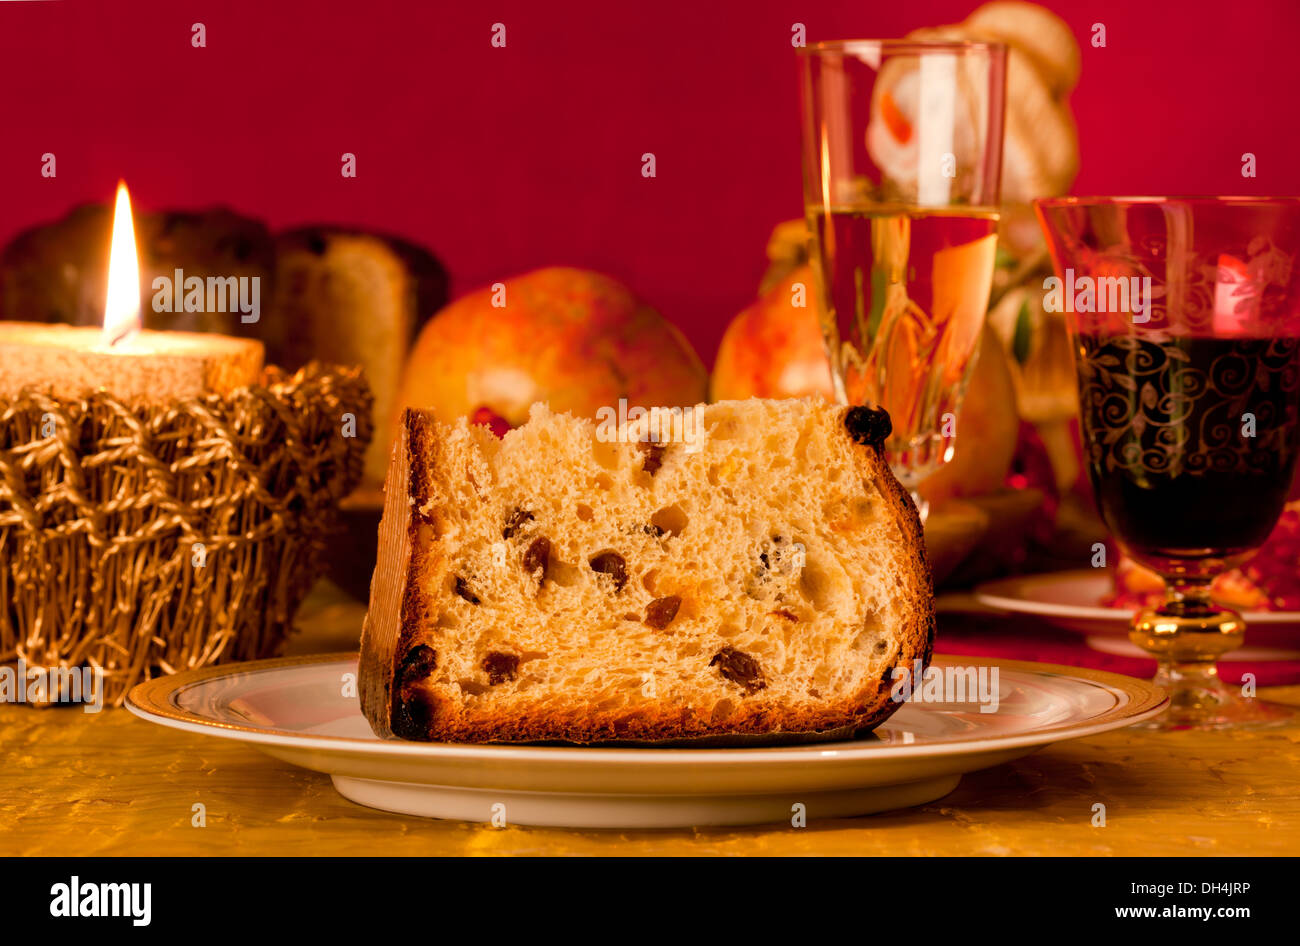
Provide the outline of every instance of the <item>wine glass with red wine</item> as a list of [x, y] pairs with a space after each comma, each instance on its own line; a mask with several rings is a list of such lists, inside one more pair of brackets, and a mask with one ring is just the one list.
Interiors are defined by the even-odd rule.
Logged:
[[1244, 642], [1243, 617], [1211, 600], [1211, 583], [1219, 573], [1243, 563], [1266, 539], [1283, 509], [1300, 451], [1300, 268], [1300, 198], [1088, 198], [1047, 199], [1035, 202], [1057, 273], [1047, 288], [1047, 305], [1066, 312], [1075, 347], [1085, 459], [1100, 512], [1123, 552], [1165, 578], [1166, 602], [1135, 615], [1130, 639], [1158, 659], [1156, 682], [1170, 690], [1171, 710], [1150, 725], [1162, 729], [1221, 729], [1286, 722], [1294, 711], [1243, 696], [1242, 688], [1220, 679], [1215, 661]]

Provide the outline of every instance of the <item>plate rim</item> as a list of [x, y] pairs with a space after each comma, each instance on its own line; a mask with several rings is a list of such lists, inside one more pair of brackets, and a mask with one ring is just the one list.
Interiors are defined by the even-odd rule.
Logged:
[[[1085, 620], [1128, 624], [1132, 619], [1134, 610], [1098, 605], [1080, 605], [1056, 603], [1016, 596], [1009, 593], [1010, 589], [1018, 587], [1075, 584], [1083, 580], [1096, 581], [1104, 577], [1105, 569], [1086, 568], [1045, 572], [999, 578], [981, 583], [974, 588], [972, 594], [976, 601], [983, 605], [1012, 613], [1025, 614], [1070, 620]], [[1262, 625], [1300, 623], [1300, 611], [1245, 611], [1240, 614], [1247, 624]]]
[[1089, 668], [988, 657], [950, 654], [935, 654], [935, 661], [977, 660], [984, 665], [1025, 673], [1072, 678], [1122, 695], [1125, 699], [1085, 722], [1063, 723], [1010, 736], [970, 738], [920, 744], [845, 741], [777, 746], [709, 748], [683, 748], [513, 745], [505, 744], [429, 743], [315, 734], [310, 735], [214, 720], [176, 707], [172, 698], [188, 687], [233, 674], [270, 672], [315, 664], [355, 661], [359, 656], [353, 652], [333, 652], [221, 664], [154, 678], [136, 685], [127, 695], [125, 707], [140, 719], [175, 729], [264, 746], [450, 761], [490, 760], [595, 765], [637, 760], [657, 764], [702, 764], [743, 761], [747, 764], [785, 764], [876, 755], [893, 758], [937, 757], [997, 751], [1087, 737], [1152, 718], [1167, 709], [1169, 700], [1165, 691], [1146, 680]]

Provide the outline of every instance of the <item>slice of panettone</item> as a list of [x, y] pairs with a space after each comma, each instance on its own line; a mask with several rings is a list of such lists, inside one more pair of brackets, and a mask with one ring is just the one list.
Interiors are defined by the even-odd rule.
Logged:
[[441, 424], [427, 411], [405, 410], [388, 475], [379, 550], [360, 655], [360, 700], [377, 735], [418, 740], [480, 742], [563, 741], [572, 743], [785, 740], [845, 735], [877, 726], [899, 707], [891, 695], [896, 669], [928, 663], [934, 635], [933, 603], [918, 514], [881, 455], [889, 420], [882, 411], [834, 406], [820, 399], [723, 402], [601, 426], [535, 405], [528, 423], [498, 439], [479, 426]]

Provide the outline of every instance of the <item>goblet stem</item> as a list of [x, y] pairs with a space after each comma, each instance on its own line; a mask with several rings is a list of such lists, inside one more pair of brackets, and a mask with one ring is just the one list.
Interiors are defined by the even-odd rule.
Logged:
[[1136, 614], [1130, 640], [1157, 658], [1158, 667], [1154, 682], [1168, 690], [1171, 705], [1167, 712], [1141, 727], [1162, 730], [1207, 730], [1281, 724], [1295, 716], [1292, 710], [1246, 697], [1241, 690], [1228, 686], [1219, 675], [1217, 661], [1222, 655], [1240, 647], [1244, 639], [1245, 622], [1238, 613], [1217, 606], [1210, 597], [1210, 578], [1166, 575], [1167, 599], [1160, 607]]

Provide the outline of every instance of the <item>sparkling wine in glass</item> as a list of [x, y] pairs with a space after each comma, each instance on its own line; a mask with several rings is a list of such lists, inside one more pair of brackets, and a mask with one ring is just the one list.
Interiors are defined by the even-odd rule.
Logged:
[[802, 50], [804, 188], [823, 326], [837, 397], [844, 403], [886, 408], [894, 428], [885, 448], [892, 469], [910, 491], [951, 457], [963, 398], [985, 319], [994, 270], [1006, 52], [999, 44], [872, 41], [821, 43]]
[[1059, 280], [1046, 299], [1063, 307], [1074, 339], [1084, 445], [1091, 481], [1103, 519], [1126, 554], [1165, 578], [1166, 603], [1136, 614], [1130, 638], [1159, 661], [1156, 682], [1170, 690], [1171, 709], [1148, 726], [1166, 729], [1212, 729], [1287, 722], [1292, 711], [1252, 699], [1220, 678], [1216, 660], [1243, 643], [1245, 624], [1240, 615], [1211, 601], [1210, 586], [1216, 575], [1242, 563], [1267, 539], [1284, 506], [1300, 454], [1300, 274], [1294, 264], [1300, 248], [1300, 198], [1062, 198], [1036, 202]]

